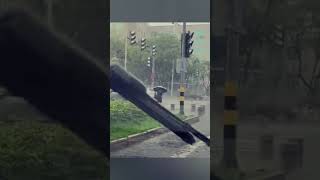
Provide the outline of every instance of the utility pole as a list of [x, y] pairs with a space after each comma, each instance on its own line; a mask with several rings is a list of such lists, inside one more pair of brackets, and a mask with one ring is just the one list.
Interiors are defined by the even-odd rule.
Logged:
[[152, 66], [151, 81], [151, 88], [154, 88], [155, 76], [155, 58], [152, 56], [151, 55], [152, 61]]
[[181, 57], [180, 76], [180, 88], [179, 90], [180, 94], [179, 98], [180, 102], [180, 114], [184, 114], [184, 100], [185, 84], [184, 86], [185, 78], [185, 66], [186, 60], [185, 53], [186, 55], [185, 50], [186, 50], [185, 46], [186, 42], [185, 44], [186, 38], [185, 40], [186, 30], [186, 22], [183, 22], [182, 32], [181, 41], [182, 39], [181, 54], [182, 52]]
[[197, 82], [198, 80], [197, 87], [197, 95], [200, 96], [200, 70], [198, 67], [197, 76]]
[[239, 49], [239, 37], [242, 30], [242, 26], [241, 22], [242, 18], [242, 5], [243, 5], [241, 0], [227, 0], [227, 26], [226, 30], [227, 42], [227, 48], [226, 67], [225, 98], [224, 123], [224, 147], [223, 164], [225, 168], [230, 169], [238, 169], [238, 164], [236, 154], [237, 125], [238, 118], [237, 99], [237, 92], [239, 72], [240, 68]]
[[[173, 86], [174, 74], [175, 70], [174, 72], [175, 65], [175, 61], [173, 58], [172, 62], [173, 60], [172, 68], [171, 83], [171, 96], [173, 96]], [[175, 36], [176, 32], [175, 23], [173, 21], [173, 33]]]
[[172, 63], [173, 61], [172, 65], [172, 69], [171, 82], [171, 96], [173, 96], [173, 87], [174, 73], [174, 66], [175, 62], [173, 59]]

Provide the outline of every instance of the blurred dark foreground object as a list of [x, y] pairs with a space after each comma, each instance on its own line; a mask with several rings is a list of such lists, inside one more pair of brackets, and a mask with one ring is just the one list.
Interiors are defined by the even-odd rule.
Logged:
[[[86, 142], [109, 157], [109, 132], [108, 111], [109, 97], [108, 95], [110, 87], [108, 86], [109, 76], [108, 68], [99, 63], [99, 61], [78, 48], [65, 37], [52, 31], [35, 17], [26, 11], [22, 10], [11, 10], [0, 14], [0, 85], [4, 86], [12, 95], [22, 97], [51, 118], [58, 121], [71, 130]], [[194, 135], [209, 145], [209, 139], [194, 129], [188, 124], [180, 120], [160, 105], [146, 94], [144, 86], [137, 83], [136, 79], [131, 76], [117, 66], [112, 66], [112, 76], [111, 81], [112, 89], [128, 99], [157, 120], [176, 134], [186, 142], [191, 144], [195, 141], [192, 135]]]
[[41, 111], [49, 115], [52, 119], [57, 120], [76, 134], [89, 144], [108, 156], [109, 152], [108, 142], [109, 140], [109, 124], [107, 120], [108, 102], [108, 69], [102, 65], [95, 59], [76, 47], [66, 38], [53, 32], [45, 25], [27, 11], [17, 9], [1, 13], [0, 18], [0, 85], [5, 86], [12, 95], [23, 97]]
[[199, 132], [187, 123], [181, 120], [169, 111], [163, 107], [151, 97], [147, 94], [145, 86], [131, 75], [119, 66], [117, 65], [111, 65], [111, 76], [110, 78], [111, 88], [133, 103], [156, 120], [158, 121], [173, 132], [183, 140], [187, 143], [192, 144], [195, 142], [193, 135], [200, 139], [200, 140], [204, 142], [209, 146], [210, 141], [206, 136]]

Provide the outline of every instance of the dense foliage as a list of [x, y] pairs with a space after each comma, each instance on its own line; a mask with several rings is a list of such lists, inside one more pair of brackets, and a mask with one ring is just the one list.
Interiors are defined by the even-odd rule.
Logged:
[[76, 179], [80, 180], [91, 179], [106, 179], [107, 175], [106, 171], [107, 165], [104, 156], [87, 145], [69, 131], [60, 126], [60, 125], [49, 122], [40, 122], [31, 120], [17, 121], [5, 121], [1, 120], [0, 123], [1, 130], [0, 131], [0, 179], [5, 178], [5, 179], [16, 180], [24, 179], [28, 180], [59, 179]]
[[[147, 45], [151, 46], [156, 44], [157, 50], [157, 54], [155, 57], [155, 81], [156, 85], [161, 85], [167, 87], [169, 82], [171, 81], [172, 73], [172, 68], [174, 68], [174, 82], [180, 82], [180, 73], [176, 73], [177, 59], [181, 58], [180, 55], [181, 48], [180, 47], [180, 40], [175, 35], [168, 33], [153, 33], [151, 37], [147, 37]], [[151, 67], [147, 67], [147, 59], [150, 55], [150, 49], [148, 49], [141, 51], [139, 45], [128, 45], [127, 64], [128, 71], [134, 75], [139, 79], [144, 82], [145, 85], [151, 85]], [[205, 89], [206, 92], [209, 92], [210, 78], [209, 79], [210, 69], [210, 63], [207, 61], [203, 61], [194, 55], [187, 59], [187, 66], [186, 81], [189, 83], [198, 84]], [[114, 31], [111, 32], [112, 35], [110, 41], [110, 55], [111, 63], [116, 63], [124, 66], [125, 50], [125, 38], [118, 32]], [[199, 73], [197, 76], [197, 71]]]
[[[161, 127], [162, 125], [138, 108], [135, 105], [128, 101], [122, 100], [111, 100], [110, 103], [110, 139], [111, 141], [117, 139], [129, 136], [130, 135], [146, 131], [147, 130], [154, 128]], [[181, 115], [176, 115], [181, 119], [185, 119], [186, 117], [187, 116]]]

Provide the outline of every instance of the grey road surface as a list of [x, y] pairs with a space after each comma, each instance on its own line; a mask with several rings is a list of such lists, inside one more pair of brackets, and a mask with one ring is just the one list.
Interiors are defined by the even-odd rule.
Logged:
[[[158, 136], [144, 141], [140, 143], [133, 145], [129, 147], [115, 152], [111, 152], [111, 157], [132, 157], [155, 158], [166, 158], [170, 157], [175, 158], [184, 158], [188, 157], [201, 158], [207, 158], [209, 161], [210, 148], [203, 143], [198, 140], [196, 142], [194, 145], [189, 145], [184, 142], [171, 132], [169, 132]], [[200, 117], [200, 122], [191, 125], [207, 136], [210, 136], [210, 111], [209, 113], [210, 105], [210, 101], [204, 101], [200, 103], [206, 105], [207, 110], [205, 114]], [[165, 106], [169, 104], [169, 107], [171, 102], [164, 101], [163, 105]]]
[[[263, 122], [259, 117], [246, 122], [239, 122], [237, 136], [238, 134], [237, 147], [237, 158], [240, 169], [246, 172], [251, 172], [260, 169], [279, 171], [285, 172], [287, 179], [294, 180], [302, 179], [313, 180], [320, 179], [319, 166], [320, 156], [316, 155], [320, 153], [320, 122], [316, 121], [312, 122], [302, 119], [298, 122]], [[223, 153], [223, 128], [221, 115], [214, 116], [213, 129], [214, 144], [211, 151], [211, 158], [217, 166], [221, 161]], [[285, 145], [292, 141], [292, 139], [300, 139], [302, 143], [301, 152], [295, 147], [291, 147], [290, 151], [285, 151]], [[262, 146], [261, 137], [266, 135], [274, 137], [273, 146]], [[262, 154], [269, 154], [267, 158]]]

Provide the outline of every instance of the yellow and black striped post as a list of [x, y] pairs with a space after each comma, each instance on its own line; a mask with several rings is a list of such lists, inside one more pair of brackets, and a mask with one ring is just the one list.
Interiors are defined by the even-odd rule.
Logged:
[[237, 127], [236, 127], [238, 119], [237, 98], [237, 89], [235, 81], [227, 81], [225, 84], [225, 95], [224, 116], [224, 160], [223, 158], [226, 167], [229, 168], [237, 168], [236, 147], [236, 145]]
[[179, 91], [180, 95], [179, 97], [180, 105], [180, 114], [184, 114], [184, 104], [185, 96], [184, 98], [185, 89], [183, 85], [181, 85], [178, 91]]

